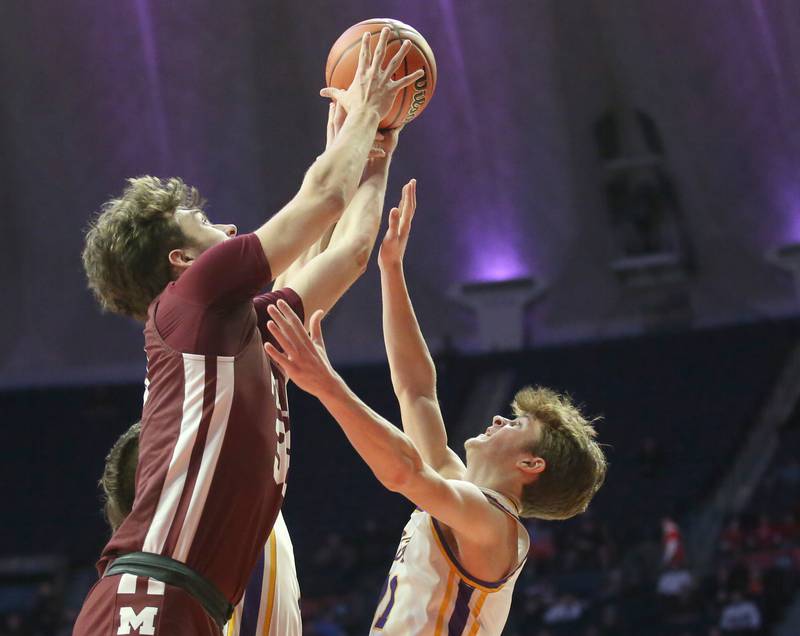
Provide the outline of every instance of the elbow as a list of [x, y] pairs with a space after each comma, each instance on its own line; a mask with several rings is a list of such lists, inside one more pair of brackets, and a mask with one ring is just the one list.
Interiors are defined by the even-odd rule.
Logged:
[[324, 210], [334, 220], [338, 220], [341, 216], [348, 203], [348, 199], [343, 188], [335, 186], [323, 185], [318, 188], [317, 193], [320, 208]]
[[389, 470], [382, 471], [381, 475], [376, 475], [384, 487], [393, 492], [402, 493], [406, 492], [413, 484], [421, 473], [423, 466], [422, 460], [418, 453], [414, 453], [414, 455], [403, 458], [403, 460]]
[[373, 246], [373, 240], [368, 236], [364, 235], [357, 238], [353, 247], [353, 263], [358, 276], [362, 275], [366, 272]]
[[354, 278], [358, 278], [366, 272], [373, 248], [374, 238], [366, 234], [360, 234], [353, 237], [347, 246], [347, 260], [349, 268], [352, 270]]
[[380, 482], [389, 491], [400, 493], [404, 492], [412, 480], [412, 469], [408, 468], [394, 470], [378, 476]]

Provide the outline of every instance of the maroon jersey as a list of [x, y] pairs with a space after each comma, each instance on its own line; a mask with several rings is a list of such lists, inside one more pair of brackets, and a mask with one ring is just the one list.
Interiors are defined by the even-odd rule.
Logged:
[[97, 566], [101, 574], [116, 555], [137, 551], [153, 552], [179, 560], [213, 582], [233, 604], [239, 602], [248, 578], [281, 507], [288, 472], [289, 425], [284, 382], [261, 347], [265, 337], [266, 306], [283, 297], [302, 319], [303, 309], [298, 295], [287, 289], [253, 298], [270, 279], [270, 270], [258, 237], [250, 233], [227, 241], [204, 252], [178, 280], [169, 284], [150, 306], [144, 333], [148, 367], [133, 510], [110, 539]]

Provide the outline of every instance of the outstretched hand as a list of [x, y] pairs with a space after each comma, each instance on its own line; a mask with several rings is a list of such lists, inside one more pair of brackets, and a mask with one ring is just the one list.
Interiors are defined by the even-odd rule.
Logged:
[[397, 71], [411, 46], [410, 40], [404, 40], [399, 49], [383, 69], [383, 63], [386, 55], [390, 29], [386, 26], [381, 32], [374, 53], [370, 49], [370, 34], [365, 32], [362, 38], [357, 69], [350, 87], [346, 90], [330, 87], [322, 89], [320, 94], [337, 102], [349, 113], [360, 107], [370, 108], [377, 112], [381, 120], [389, 113], [398, 92], [424, 75], [424, 70], [420, 69], [397, 80], [392, 80], [392, 75]]
[[415, 213], [416, 205], [416, 179], [411, 179], [403, 188], [399, 207], [392, 208], [389, 214], [388, 228], [380, 248], [378, 262], [381, 268], [402, 263], [407, 245], [411, 223]]
[[310, 318], [310, 337], [303, 324], [289, 305], [280, 299], [276, 305], [270, 305], [267, 310], [271, 319], [267, 324], [267, 328], [283, 351], [279, 351], [272, 343], [265, 343], [265, 351], [276, 363], [280, 365], [288, 377], [301, 389], [313, 395], [318, 396], [335, 383], [337, 376], [328, 359], [321, 330], [321, 322], [324, 312], [318, 309]]

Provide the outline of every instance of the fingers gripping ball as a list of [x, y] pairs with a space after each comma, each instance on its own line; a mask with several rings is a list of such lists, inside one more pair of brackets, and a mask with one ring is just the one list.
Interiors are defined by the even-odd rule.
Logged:
[[383, 64], [384, 68], [405, 39], [411, 41], [411, 47], [403, 62], [391, 78], [395, 80], [410, 74], [420, 68], [424, 69], [424, 75], [411, 85], [400, 90], [388, 114], [379, 124], [379, 129], [396, 128], [416, 118], [427, 106], [434, 92], [437, 78], [436, 62], [432, 50], [421, 34], [412, 27], [399, 21], [386, 18], [379, 18], [362, 21], [346, 30], [334, 43], [329, 54], [326, 66], [325, 77], [327, 86], [346, 90], [353, 80], [358, 64], [360, 40], [365, 32], [370, 33], [370, 50], [374, 52], [382, 29], [387, 26], [392, 30]]

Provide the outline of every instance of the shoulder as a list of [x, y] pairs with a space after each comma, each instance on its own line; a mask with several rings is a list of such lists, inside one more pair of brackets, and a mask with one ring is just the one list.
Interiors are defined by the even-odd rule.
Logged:
[[456, 479], [445, 479], [449, 486], [455, 490], [464, 508], [469, 514], [469, 524], [467, 528], [459, 528], [453, 527], [453, 531], [459, 541], [463, 540], [475, 545], [492, 546], [497, 544], [498, 539], [506, 534], [511, 520], [507, 511], [475, 484], [462, 478]]

